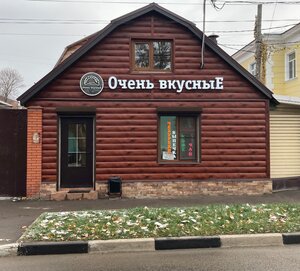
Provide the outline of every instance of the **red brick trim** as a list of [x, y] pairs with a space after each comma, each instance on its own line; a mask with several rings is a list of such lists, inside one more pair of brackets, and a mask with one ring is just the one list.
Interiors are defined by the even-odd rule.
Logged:
[[[27, 182], [26, 180], [27, 197], [33, 198], [37, 198], [40, 196], [40, 192], [42, 175], [42, 119], [42, 107], [28, 107], [27, 134]], [[33, 138], [35, 134], [38, 135], [38, 141], [34, 142]]]

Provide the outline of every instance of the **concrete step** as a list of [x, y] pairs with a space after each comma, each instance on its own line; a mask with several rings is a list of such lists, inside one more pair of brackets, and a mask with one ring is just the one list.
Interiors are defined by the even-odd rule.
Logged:
[[79, 190], [75, 191], [73, 190], [71, 191], [59, 191], [55, 193], [52, 193], [50, 197], [51, 200], [59, 201], [68, 200], [97, 200], [98, 198], [98, 193], [97, 191], [89, 190]]

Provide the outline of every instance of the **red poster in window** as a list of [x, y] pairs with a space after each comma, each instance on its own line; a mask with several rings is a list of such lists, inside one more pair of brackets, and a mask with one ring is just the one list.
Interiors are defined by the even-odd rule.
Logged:
[[189, 143], [188, 155], [189, 157], [193, 157], [193, 144], [191, 143]]

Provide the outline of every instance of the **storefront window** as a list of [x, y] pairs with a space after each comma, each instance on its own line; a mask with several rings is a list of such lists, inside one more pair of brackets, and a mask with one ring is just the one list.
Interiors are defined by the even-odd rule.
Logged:
[[83, 124], [77, 123], [79, 124], [69, 124], [68, 127], [68, 167], [85, 167], [86, 165], [86, 124], [81, 123]]
[[134, 44], [134, 70], [139, 70], [144, 71], [142, 70], [163, 71], [171, 71], [172, 53], [172, 43], [169, 41], [135, 41]]
[[197, 116], [182, 116], [169, 115], [165, 116], [160, 116], [160, 151], [160, 161], [197, 161], [198, 148], [197, 135]]

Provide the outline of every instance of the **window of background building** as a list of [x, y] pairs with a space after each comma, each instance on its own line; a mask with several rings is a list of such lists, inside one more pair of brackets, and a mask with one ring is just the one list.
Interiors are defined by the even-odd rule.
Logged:
[[296, 78], [296, 56], [295, 52], [294, 52], [287, 54], [286, 73], [286, 79], [289, 80]]
[[183, 115], [177, 114], [175, 115], [160, 115], [159, 120], [159, 139], [160, 143], [159, 150], [159, 160], [165, 162], [176, 161], [178, 162], [183, 161], [187, 162], [189, 161], [194, 162], [198, 162], [199, 152], [199, 144], [198, 140], [199, 132], [198, 122], [199, 118], [195, 115]]
[[143, 71], [171, 71], [172, 67], [172, 41], [164, 41], [162, 40], [158, 41], [152, 40], [154, 41], [134, 41], [133, 45], [134, 57], [134, 70]]
[[256, 76], [256, 62], [254, 62], [250, 64], [249, 68], [249, 72], [254, 76]]

